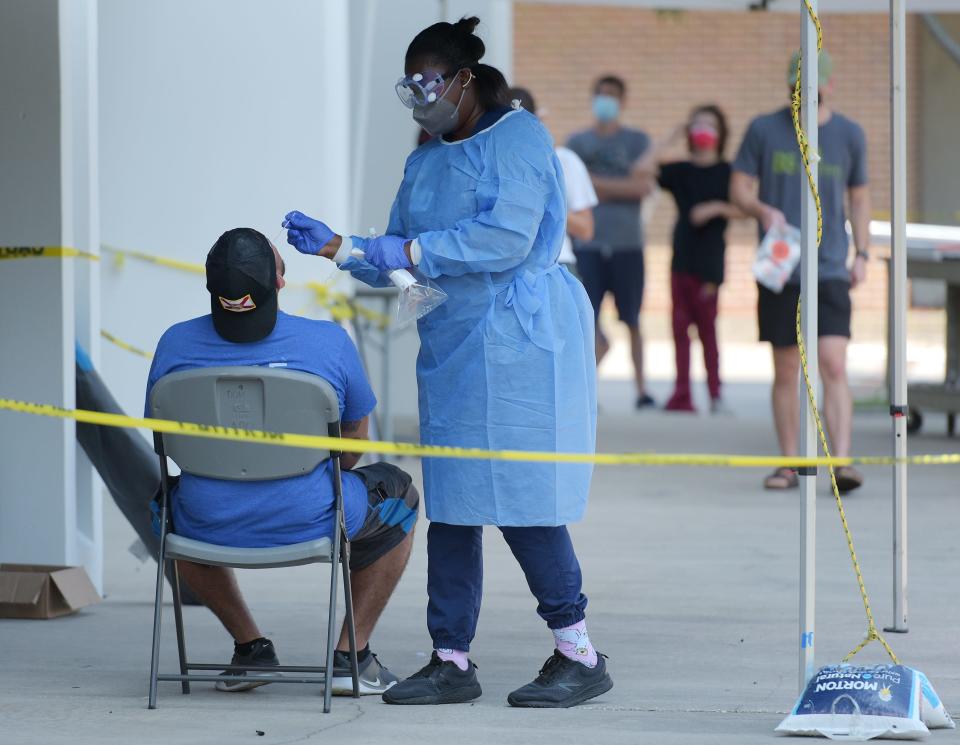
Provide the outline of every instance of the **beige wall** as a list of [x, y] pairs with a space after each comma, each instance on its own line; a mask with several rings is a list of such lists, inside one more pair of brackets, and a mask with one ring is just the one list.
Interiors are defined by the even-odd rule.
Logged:
[[[929, 32], [923, 27], [920, 32], [920, 65], [922, 73], [923, 94], [920, 109], [919, 130], [923, 179], [921, 186], [920, 213], [909, 218], [943, 224], [960, 224], [960, 147], [957, 143], [957, 133], [960, 128], [960, 66], [940, 46]], [[955, 40], [960, 41], [960, 14], [937, 16], [940, 21]]]

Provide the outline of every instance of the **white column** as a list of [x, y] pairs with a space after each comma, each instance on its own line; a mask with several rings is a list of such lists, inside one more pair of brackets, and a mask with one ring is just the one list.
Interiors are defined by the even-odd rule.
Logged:
[[[96, 0], [9, 0], [0, 7], [0, 137], [4, 148], [4, 164], [0, 172], [0, 245], [64, 245], [95, 252], [98, 241], [96, 151]], [[100, 521], [100, 491], [88, 463], [78, 457], [73, 422], [3, 413], [0, 422], [0, 562], [84, 565], [98, 589], [102, 586], [102, 539]], [[0, 266], [0, 320], [4, 353], [0, 358], [0, 396], [74, 407], [76, 334], [96, 357], [99, 320], [95, 298], [98, 268], [84, 259], [9, 260]]]
[[[903, 457], [907, 455], [906, 417], [907, 413], [906, 350], [906, 115], [905, 36], [905, 0], [890, 0], [891, 151], [891, 261], [889, 265], [892, 309], [890, 318], [891, 352], [890, 397], [894, 456]], [[907, 632], [907, 465], [897, 463], [893, 470], [893, 623], [888, 631]]]
[[314, 145], [322, 152], [325, 172], [336, 175], [334, 188], [327, 188], [322, 195], [325, 219], [332, 225], [348, 225], [352, 222], [351, 207], [351, 184], [353, 176], [351, 143], [351, 112], [356, 102], [352, 92], [348, 69], [350, 57], [350, 17], [348, 0], [325, 0], [320, 6], [320, 23], [319, 28], [323, 29], [323, 43], [318, 45], [317, 94], [321, 100], [337, 103], [331, 108], [338, 113], [321, 117], [315, 122], [317, 129]]
[[[815, 628], [816, 528], [816, 468], [800, 469], [800, 535], [799, 684], [801, 691], [815, 672], [814, 636]], [[818, 335], [817, 331], [818, 283], [817, 212], [806, 174], [801, 170], [803, 197], [801, 204], [802, 257], [801, 262], [802, 332], [807, 357], [808, 371], [814, 392], [818, 390]], [[801, 124], [807, 136], [813, 174], [817, 178], [817, 165], [815, 155], [818, 151], [818, 62], [816, 28], [801, 1], [802, 99]], [[800, 387], [801, 409], [800, 453], [804, 456], [815, 456], [818, 452], [818, 434], [805, 386], [802, 380]], [[811, 0], [814, 11], [818, 6], [817, 0]]]

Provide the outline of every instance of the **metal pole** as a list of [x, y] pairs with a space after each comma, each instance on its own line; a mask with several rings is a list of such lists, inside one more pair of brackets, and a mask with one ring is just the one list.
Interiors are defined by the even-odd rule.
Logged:
[[[799, 687], [802, 691], [815, 671], [814, 638], [815, 616], [816, 526], [816, 468], [800, 468], [800, 545], [799, 672]], [[804, 172], [801, 168], [798, 177], [802, 179], [801, 225], [802, 256], [801, 260], [802, 334], [806, 351], [809, 377], [814, 391], [818, 391], [818, 262], [816, 205]], [[816, 182], [817, 177], [818, 129], [818, 61], [816, 28], [805, 7], [801, 1], [802, 100], [801, 123], [809, 142], [810, 165]], [[801, 409], [800, 451], [802, 456], [816, 456], [818, 452], [817, 430], [805, 386], [802, 380], [800, 385]], [[818, 0], [811, 0], [812, 9], [817, 12]]]
[[[381, 400], [380, 404], [381, 414], [381, 438], [385, 441], [392, 442], [394, 438], [394, 431], [391, 394], [390, 396], [392, 357], [392, 329], [386, 325], [381, 331], [381, 349], [382, 353], [381, 360]], [[389, 318], [391, 311], [391, 303], [393, 296], [383, 296], [383, 313]]]
[[[890, 264], [892, 297], [890, 407], [893, 437], [893, 455], [901, 459], [907, 455], [906, 311], [906, 144], [905, 0], [890, 0], [891, 156], [891, 259]], [[906, 633], [907, 629], [907, 465], [898, 462], [893, 469], [893, 625], [886, 631]]]

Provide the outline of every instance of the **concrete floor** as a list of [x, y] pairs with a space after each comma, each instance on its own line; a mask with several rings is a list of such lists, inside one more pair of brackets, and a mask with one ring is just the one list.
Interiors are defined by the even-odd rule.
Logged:
[[[318, 687], [276, 684], [245, 694], [221, 694], [200, 683], [187, 698], [175, 683], [161, 684], [160, 709], [146, 710], [153, 565], [141, 563], [126, 550], [135, 537], [111, 504], [107, 517], [107, 599], [71, 617], [48, 621], [0, 621], [0, 743], [251, 743], [340, 742], [649, 743], [659, 745], [744, 745], [772, 741], [774, 729], [797, 695], [798, 493], [765, 493], [760, 487], [761, 473], [753, 470], [601, 468], [597, 472], [588, 516], [572, 529], [584, 570], [591, 637], [609, 659], [615, 689], [589, 705], [566, 711], [518, 711], [505, 706], [506, 693], [532, 678], [553, 647], [518, 569], [496, 532], [489, 532], [486, 555], [486, 598], [473, 656], [485, 694], [473, 705], [427, 708], [388, 707], [375, 698], [335, 700], [333, 714], [323, 715]], [[904, 662], [927, 672], [947, 705], [960, 708], [960, 643], [955, 621], [960, 616], [957, 470], [929, 467], [911, 469], [910, 634], [888, 637]], [[756, 453], [772, 452], [764, 386], [730, 386], [727, 398], [740, 412], [734, 419], [631, 412], [629, 385], [609, 381], [602, 387], [600, 449]], [[286, 663], [320, 660], [325, 579], [316, 567], [241, 573], [241, 582], [257, 618]], [[818, 662], [834, 663], [861, 639], [866, 624], [832, 499], [823, 480], [818, 507]], [[879, 625], [891, 622], [890, 469], [871, 468], [866, 486], [845, 502]], [[404, 676], [426, 662], [424, 542], [419, 536], [409, 568], [375, 635], [374, 646], [383, 662]], [[227, 659], [230, 640], [204, 608], [186, 610], [189, 650], [195, 658]], [[856, 451], [867, 454], [888, 452], [888, 418], [864, 413], [856, 421]], [[960, 439], [945, 438], [942, 417], [930, 416], [922, 437], [911, 439], [912, 452], [958, 452]], [[175, 665], [172, 613], [167, 614], [163, 649], [165, 669]], [[934, 732], [931, 743], [959, 742], [960, 732]], [[881, 648], [872, 644], [857, 660], [882, 661]]]

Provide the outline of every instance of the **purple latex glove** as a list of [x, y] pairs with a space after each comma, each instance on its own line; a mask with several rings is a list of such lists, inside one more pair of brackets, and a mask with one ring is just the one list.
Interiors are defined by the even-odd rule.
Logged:
[[321, 251], [336, 235], [325, 223], [305, 215], [298, 211], [291, 211], [284, 218], [282, 226], [288, 230], [287, 237], [287, 242], [294, 247], [298, 252], [309, 255], [318, 255]]
[[365, 261], [383, 272], [399, 269], [407, 268], [411, 266], [404, 247], [408, 239], [400, 236], [390, 235], [385, 235], [367, 239], [363, 248]]

